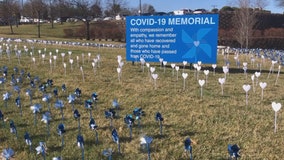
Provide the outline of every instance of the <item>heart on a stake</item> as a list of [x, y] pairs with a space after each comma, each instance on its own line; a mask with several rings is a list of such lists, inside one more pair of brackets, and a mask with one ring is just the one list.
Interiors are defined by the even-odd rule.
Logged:
[[167, 61], [163, 61], [163, 62], [164, 67], [167, 63]]
[[197, 63], [200, 67], [202, 63], [203, 62], [199, 61]]
[[252, 75], [251, 78], [252, 81], [254, 81], [255, 75]]
[[212, 68], [214, 69], [218, 66], [216, 64], [212, 64]]
[[158, 74], [152, 74], [152, 77], [155, 81], [158, 77]]
[[261, 74], [260, 72], [255, 72], [255, 76], [258, 78]]
[[121, 73], [121, 68], [118, 67], [117, 70], [118, 73]]
[[199, 65], [196, 67], [197, 71], [200, 71], [201, 70], [201, 66]]
[[267, 85], [267, 83], [265, 82], [260, 82], [259, 84], [262, 89], [264, 89]]
[[155, 67], [150, 67], [150, 71], [152, 74], [155, 70]]
[[243, 66], [246, 67], [247, 66], [247, 62], [243, 62]]
[[150, 65], [149, 62], [148, 64], [147, 62], [146, 65], [149, 69]]
[[272, 107], [275, 112], [278, 112], [281, 108], [281, 104], [280, 103], [272, 102]]
[[207, 75], [209, 74], [209, 70], [204, 70], [204, 74]]
[[205, 84], [205, 80], [200, 80], [198, 81], [200, 86], [203, 86]]
[[179, 66], [175, 66], [176, 71], [178, 71], [179, 70]]
[[182, 76], [185, 80], [188, 76], [188, 73], [182, 73]]
[[243, 85], [243, 88], [245, 92], [248, 92], [251, 88], [251, 86], [249, 85]]
[[220, 84], [224, 84], [225, 82], [225, 78], [219, 78], [218, 80]]
[[173, 64], [172, 62], [171, 67], [174, 68], [175, 66], [174, 62]]

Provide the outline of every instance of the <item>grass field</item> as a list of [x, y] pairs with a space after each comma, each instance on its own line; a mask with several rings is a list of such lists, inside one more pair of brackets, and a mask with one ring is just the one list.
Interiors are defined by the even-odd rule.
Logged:
[[[284, 151], [283, 142], [284, 125], [282, 108], [277, 114], [277, 132], [274, 134], [274, 118], [275, 114], [271, 106], [272, 101], [283, 104], [284, 81], [283, 72], [280, 72], [277, 84], [275, 84], [278, 68], [278, 63], [274, 68], [274, 72], [269, 74], [271, 63], [268, 59], [263, 62], [257, 56], [254, 66], [250, 60], [252, 55], [239, 55], [240, 62], [248, 62], [247, 79], [242, 68], [235, 66], [234, 55], [229, 55], [230, 65], [230, 70], [224, 85], [224, 95], [222, 95], [218, 79], [225, 76], [222, 70], [224, 63], [224, 55], [218, 55], [218, 62], [215, 75], [211, 66], [203, 64], [200, 72], [190, 68], [188, 64], [183, 71], [183, 64], [176, 64], [181, 67], [178, 73], [167, 64], [165, 70], [157, 63], [150, 63], [150, 67], [155, 67], [155, 71], [158, 75], [156, 90], [153, 81], [149, 76], [148, 68], [143, 72], [139, 63], [125, 62], [125, 49], [78, 47], [34, 44], [35, 49], [33, 55], [25, 54], [23, 50], [24, 44], [30, 49], [32, 45], [18, 43], [17, 48], [22, 50], [20, 62], [13, 52], [10, 60], [5, 53], [0, 58], [0, 67], [8, 66], [8, 74], [6, 83], [0, 86], [0, 93], [3, 94], [8, 91], [13, 94], [7, 103], [7, 109], [4, 101], [0, 100], [0, 109], [7, 120], [4, 125], [0, 124], [0, 148], [1, 152], [5, 147], [11, 147], [15, 152], [14, 159], [42, 159], [41, 155], [37, 155], [34, 149], [41, 141], [45, 141], [48, 149], [47, 159], [57, 156], [72, 160], [81, 158], [81, 151], [76, 144], [76, 139], [78, 132], [78, 122], [74, 119], [71, 104], [68, 104], [67, 97], [79, 87], [82, 91], [82, 97], [74, 102], [81, 115], [81, 132], [85, 141], [85, 159], [108, 159], [102, 155], [103, 149], [113, 148], [113, 159], [147, 159], [147, 152], [141, 150], [139, 139], [143, 134], [154, 138], [151, 147], [151, 158], [162, 160], [166, 159], [175, 160], [189, 159], [184, 150], [183, 141], [188, 137], [197, 142], [193, 146], [193, 153], [194, 159], [228, 159], [227, 144], [238, 144], [241, 149], [242, 159], [282, 159]], [[59, 91], [59, 99], [64, 101], [64, 123], [66, 127], [64, 138], [65, 146], [61, 149], [61, 139], [56, 130], [61, 121], [61, 111], [54, 108], [55, 96], [51, 98], [51, 106], [52, 119], [50, 123], [50, 136], [47, 136], [46, 125], [40, 121], [44, 112], [48, 110], [47, 103], [42, 101], [42, 94], [38, 89], [38, 85], [52, 78], [54, 86], [47, 88], [47, 93], [51, 93], [56, 86]], [[40, 103], [43, 107], [37, 117], [36, 126], [34, 122], [34, 115], [31, 111], [29, 97], [25, 95], [25, 90], [30, 87], [30, 81], [24, 75], [22, 84], [18, 84], [21, 89], [20, 95], [23, 108], [23, 116], [20, 116], [20, 109], [14, 104], [17, 95], [10, 83], [12, 73], [15, 77], [19, 77], [19, 73], [15, 73], [13, 69], [15, 66], [25, 71], [25, 75], [29, 72], [32, 77], [38, 76], [40, 81], [34, 90], [33, 104]], [[121, 148], [121, 154], [117, 154], [117, 146], [112, 140], [110, 122], [104, 115], [104, 111], [112, 107], [112, 101], [115, 97], [120, 104], [119, 116], [113, 120], [113, 125], [117, 130], [120, 138]], [[84, 106], [83, 102], [91, 97], [93, 91], [99, 95], [99, 100], [92, 110], [92, 114], [98, 126], [99, 145], [95, 143], [95, 133], [89, 129], [89, 112]], [[129, 130], [123, 120], [126, 114], [132, 114], [134, 107], [142, 107], [146, 114], [141, 120], [141, 131], [138, 127], [136, 121], [133, 129], [133, 139], [129, 139]], [[246, 105], [246, 94], [242, 87], [245, 83], [252, 85], [251, 76], [258, 70], [256, 63], [262, 64], [261, 74], [257, 81], [267, 83], [262, 100], [260, 84], [255, 84], [255, 93], [252, 88], [248, 93], [248, 105]], [[122, 56], [124, 63], [121, 80], [119, 83], [117, 69], [118, 65], [117, 60], [118, 55]], [[159, 132], [159, 123], [155, 121], [155, 114], [158, 110], [164, 117], [162, 136]], [[203, 71], [207, 69], [210, 71], [208, 77], [207, 82], [202, 89], [202, 97], [198, 79], [206, 79]], [[25, 132], [29, 132], [32, 140], [32, 153], [23, 138]], [[10, 132], [8, 121], [14, 121], [18, 131], [18, 138]], [[94, 74], [91, 62], [99, 54], [101, 58], [99, 65]], [[71, 57], [74, 61], [72, 72], [68, 57], [67, 51], [72, 51]], [[44, 51], [46, 47], [46, 56], [44, 62], [37, 50]], [[183, 84], [183, 79], [181, 75], [183, 72], [189, 75], [185, 82], [185, 90]], [[61, 90], [61, 86], [64, 82], [68, 88], [65, 94]], [[53, 57], [59, 48], [59, 53], [55, 65]], [[52, 64], [50, 67], [49, 56], [52, 51]], [[66, 75], [63, 66], [63, 61], [67, 64]], [[80, 66], [82, 66], [84, 75], [84, 83]], [[63, 60], [61, 52], [67, 53]], [[87, 53], [91, 53], [90, 60]], [[31, 60], [35, 57], [35, 63]], [[84, 53], [84, 63], [82, 55]], [[77, 55], [79, 60], [77, 65]]]

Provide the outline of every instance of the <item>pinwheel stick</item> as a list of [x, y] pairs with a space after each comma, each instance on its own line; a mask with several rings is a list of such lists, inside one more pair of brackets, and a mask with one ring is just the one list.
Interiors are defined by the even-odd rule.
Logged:
[[129, 131], [130, 137], [131, 140], [132, 138], [132, 126], [129, 126], [130, 132]]
[[160, 126], [160, 135], [162, 135], [162, 129], [163, 125], [162, 127], [162, 122], [163, 121], [159, 120]]
[[117, 143], [118, 147], [118, 153], [120, 153], [120, 143], [119, 142]]
[[98, 133], [96, 129], [95, 132], [96, 142], [94, 143], [98, 144]]
[[262, 87], [261, 96], [261, 100], [263, 100], [264, 89]]
[[280, 73], [280, 71], [281, 67], [279, 65], [279, 67], [276, 79], [275, 84], [276, 86], [277, 84]]
[[92, 119], [92, 109], [89, 109], [90, 113], [90, 119]]
[[80, 124], [80, 118], [78, 118], [78, 127], [79, 135], [81, 131]]
[[185, 79], [184, 77], [183, 84], [183, 90], [185, 90]]
[[82, 160], [84, 160], [84, 148], [80, 142], [81, 153], [82, 152], [81, 154]]
[[47, 131], [47, 136], [50, 136], [50, 133], [49, 122], [46, 123]]
[[36, 126], [37, 121], [36, 118], [37, 120], [37, 115], [38, 114], [34, 113], [34, 125]]
[[61, 143], [62, 141], [61, 146], [62, 151], [63, 150], [64, 144], [64, 134], [62, 134], [61, 137]]
[[7, 100], [5, 100], [5, 105], [4, 103], [6, 109], [7, 107]]
[[223, 84], [221, 84], [222, 96], [224, 95], [224, 89]]
[[147, 145], [148, 156], [148, 160], [151, 160], [150, 151], [150, 143], [145, 144]]
[[113, 125], [112, 124], [112, 118], [110, 118], [110, 127], [111, 129]]
[[74, 113], [74, 101], [72, 101], [71, 105], [72, 103], [72, 110]]
[[62, 122], [63, 120], [63, 116], [64, 118], [63, 113], [63, 108], [61, 106], [60, 109], [62, 117]]

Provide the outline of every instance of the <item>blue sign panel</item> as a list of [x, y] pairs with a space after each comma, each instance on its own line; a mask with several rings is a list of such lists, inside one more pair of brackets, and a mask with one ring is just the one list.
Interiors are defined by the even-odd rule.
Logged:
[[173, 62], [181, 62], [185, 61], [193, 63], [200, 61], [203, 63], [212, 64], [216, 63], [217, 59], [217, 49], [218, 27], [218, 20], [219, 18], [217, 14], [200, 14], [196, 15], [168, 16], [130, 16], [126, 18], [126, 59], [129, 61], [137, 61], [141, 58], [144, 58], [146, 62], [158, 62], [161, 57], [164, 61]]

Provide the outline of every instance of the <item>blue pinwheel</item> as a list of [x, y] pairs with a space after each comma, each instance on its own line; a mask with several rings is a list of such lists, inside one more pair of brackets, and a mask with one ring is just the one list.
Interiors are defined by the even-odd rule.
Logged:
[[63, 90], [61, 91], [65, 93], [67, 89], [65, 84], [62, 84], [61, 89]]
[[60, 123], [57, 128], [57, 132], [60, 137], [61, 135], [61, 141], [62, 143], [61, 144], [62, 149], [64, 145], [64, 134], [66, 131], [65, 132], [65, 127], [63, 123]]
[[83, 136], [79, 134], [77, 137], [77, 144], [80, 149], [81, 149], [82, 154], [81, 157], [82, 155], [82, 160], [84, 160], [84, 140]]
[[3, 66], [3, 76], [6, 77], [8, 76], [8, 67], [7, 66]]
[[25, 132], [24, 136], [25, 142], [29, 147], [31, 152], [31, 150], [32, 142], [30, 136], [28, 132]]
[[14, 73], [13, 75], [12, 73], [11, 78], [10, 84], [13, 86], [14, 86], [18, 83], [17, 82], [15, 78]]
[[50, 107], [51, 94], [44, 94], [42, 100], [43, 101], [47, 103], [48, 107], [48, 111], [51, 112]]
[[158, 112], [155, 114], [155, 120], [159, 122], [160, 128], [160, 135], [162, 135], [162, 123], [164, 119], [161, 114], [162, 113]]
[[189, 153], [189, 156], [190, 160], [192, 160], [193, 156], [192, 158], [192, 148], [191, 144], [192, 142], [190, 138], [189, 137], [185, 139], [184, 142], [184, 148], [186, 153]]
[[120, 106], [117, 99], [114, 99], [112, 102], [112, 107], [116, 109], [117, 110], [117, 114], [115, 115], [119, 116], [119, 112]]
[[0, 77], [0, 85], [2, 85], [3, 90], [4, 88], [4, 84], [6, 81], [7, 80], [3, 77]]
[[141, 116], [145, 116], [145, 112], [141, 109], [143, 108], [135, 108], [133, 111], [133, 115], [134, 115], [137, 117], [134, 119], [138, 120], [138, 126], [141, 132], [141, 127], [140, 123], [141, 119]]
[[78, 88], [76, 88], [74, 93], [78, 98], [81, 97], [81, 90]]
[[92, 107], [93, 109], [92, 105], [93, 103], [91, 99], [89, 99], [85, 101], [85, 108], [89, 110], [90, 114], [90, 120], [92, 117]]
[[60, 109], [60, 110], [62, 117], [62, 122], [63, 120], [63, 110], [64, 104], [62, 100], [56, 100], [54, 108], [55, 106], [56, 109]]
[[148, 160], [152, 159], [151, 158], [150, 153], [150, 144], [152, 143], [153, 139], [153, 138], [146, 136], [142, 136], [140, 139], [140, 143], [142, 147], [146, 146], [148, 154]]
[[96, 92], [94, 92], [94, 94], [93, 92], [91, 96], [93, 100], [95, 102], [99, 101], [98, 100], [98, 96]]
[[2, 122], [3, 126], [5, 126], [4, 115], [0, 109], [0, 119]]
[[211, 28], [201, 28], [195, 33], [197, 34], [192, 36], [192, 37], [184, 30], [182, 30], [182, 42], [189, 46], [190, 49], [181, 57], [185, 59], [190, 59], [194, 58], [195, 62], [199, 61], [198, 60], [198, 58], [197, 54], [202, 54], [204, 53], [209, 57], [213, 56], [211, 54], [211, 50], [212, 50], [210, 45], [205, 42], [204, 38], [211, 30]]
[[31, 88], [35, 88], [36, 86], [34, 81], [32, 80], [30, 80], [30, 86]]
[[71, 94], [66, 98], [68, 99], [68, 103], [71, 104], [72, 104], [72, 109], [74, 112], [74, 106], [75, 98], [76, 98], [75, 94]]
[[112, 133], [112, 138], [114, 142], [118, 145], [118, 153], [120, 153], [120, 146], [119, 137], [117, 132], [115, 128], [114, 129], [113, 127], [112, 131], [111, 135]]
[[240, 156], [241, 157], [239, 152], [240, 150], [239, 146], [235, 144], [233, 145], [229, 144], [228, 147], [229, 158], [230, 160], [235, 159], [237, 160]]
[[39, 142], [39, 147], [38, 145], [35, 149], [37, 152], [37, 154], [41, 154], [42, 155], [44, 160], [46, 160], [46, 152], [47, 148], [45, 142]]
[[108, 160], [112, 160], [112, 154], [113, 152], [111, 148], [103, 150], [102, 154], [106, 157], [108, 157]]
[[27, 97], [28, 95], [30, 99], [30, 105], [32, 105], [32, 95], [33, 97], [32, 90], [30, 89], [26, 89], [25, 94], [26, 92]]
[[41, 122], [42, 120], [45, 124], [46, 122], [47, 132], [48, 137], [50, 134], [49, 123], [50, 125], [51, 117], [50, 112], [45, 112], [42, 116]]
[[77, 120], [78, 120], [78, 130], [80, 134], [80, 116], [81, 116], [78, 110], [76, 108], [73, 113], [73, 117]]
[[109, 108], [111, 109], [105, 111], [105, 117], [106, 119], [110, 119], [110, 127], [112, 127], [112, 121], [114, 118], [116, 114], [116, 113], [113, 108]]
[[132, 127], [134, 123], [134, 119], [135, 120], [132, 116], [131, 114], [127, 114], [124, 119], [124, 121], [127, 126], [130, 130], [129, 135], [130, 133], [130, 140], [132, 137]]
[[15, 74], [18, 74], [19, 69], [15, 66], [13, 69]]
[[98, 134], [97, 129], [98, 127], [94, 119], [95, 118], [91, 118], [89, 124], [90, 129], [94, 131], [95, 131], [96, 137], [96, 144], [98, 144]]
[[19, 97], [20, 93], [21, 90], [19, 86], [13, 86], [14, 91], [18, 94]]
[[52, 160], [61, 160], [63, 159], [59, 156], [60, 157], [53, 157]]
[[2, 153], [2, 157], [3, 157], [7, 160], [8, 160], [13, 157], [15, 153], [13, 149], [9, 148], [5, 148]]
[[37, 104], [35, 104], [30, 107], [32, 111], [34, 114], [34, 125], [36, 125], [36, 124], [37, 120], [36, 122], [37, 117], [37, 113], [39, 113], [41, 108], [42, 108], [41, 104], [35, 103]]
[[22, 108], [20, 96], [19, 96], [15, 99], [15, 103], [18, 108], [20, 108], [20, 114], [22, 117]]
[[11, 96], [11, 93], [7, 92], [3, 94], [3, 99], [5, 103], [5, 107], [7, 108], [7, 103]]
[[46, 84], [42, 83], [44, 84], [39, 85], [39, 89], [38, 87], [39, 91], [41, 91], [43, 95], [46, 91]]
[[10, 120], [10, 131], [11, 133], [16, 135], [16, 138], [18, 138], [18, 135], [16, 127], [13, 120]]
[[56, 88], [54, 88], [53, 91], [54, 96], [57, 98], [58, 98], [58, 89]]
[[31, 78], [30, 72], [28, 72], [26, 78], [30, 80]]
[[53, 80], [52, 79], [48, 79], [46, 83], [47, 83], [47, 86], [52, 87], [53, 85]]

